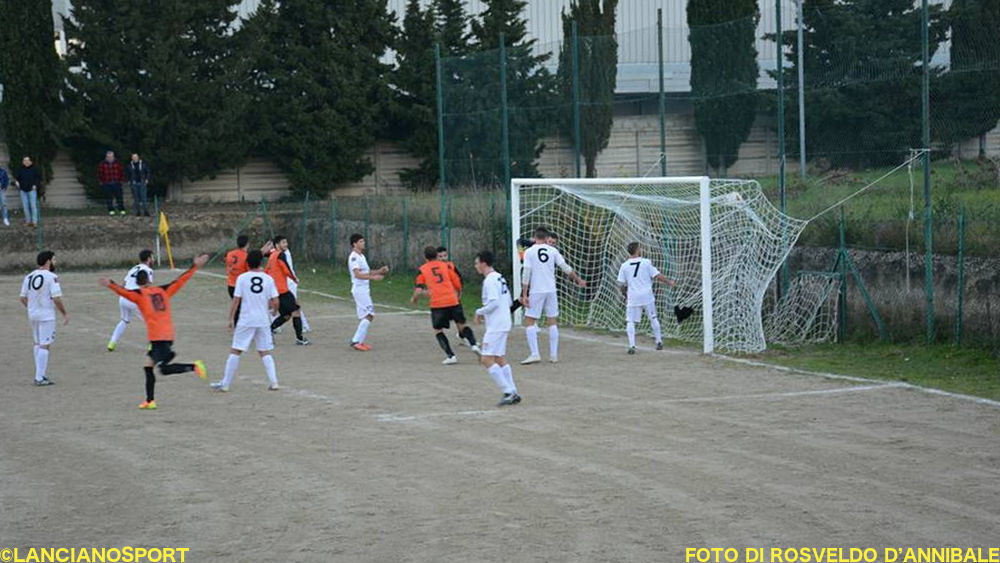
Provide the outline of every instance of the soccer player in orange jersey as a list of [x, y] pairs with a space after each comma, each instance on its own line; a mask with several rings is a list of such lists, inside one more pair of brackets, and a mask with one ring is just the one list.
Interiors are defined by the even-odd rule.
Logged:
[[466, 326], [466, 321], [459, 297], [462, 285], [454, 267], [438, 259], [438, 249], [429, 245], [425, 250], [425, 262], [420, 268], [415, 281], [416, 286], [410, 301], [414, 304], [421, 295], [428, 294], [430, 298], [432, 328], [439, 344], [447, 357], [442, 363], [446, 365], [456, 364], [457, 360], [443, 331], [449, 327], [452, 320], [458, 326], [460, 337], [466, 338], [473, 350], [480, 353], [472, 329]]
[[[249, 245], [249, 237], [246, 235], [239, 235], [236, 242], [237, 248], [230, 250], [225, 257], [225, 263], [227, 278], [227, 288], [230, 298], [233, 299], [235, 286], [237, 278], [242, 274], [248, 271], [247, 261], [247, 249]], [[272, 242], [268, 241], [261, 249], [262, 254], [266, 255], [272, 247]], [[241, 307], [237, 306], [235, 318], [238, 322]]]
[[289, 286], [289, 281], [298, 281], [287, 262], [285, 251], [288, 247], [288, 239], [280, 234], [273, 238], [274, 251], [270, 254], [265, 272], [273, 278], [279, 294], [279, 317], [274, 320], [271, 325], [272, 333], [291, 318], [294, 328], [297, 345], [309, 345], [311, 342], [303, 336], [303, 327], [300, 316], [300, 307]]
[[170, 300], [209, 258], [209, 254], [202, 254], [195, 258], [193, 265], [174, 281], [162, 286], [152, 286], [145, 271], [140, 271], [135, 278], [139, 289], [127, 290], [106, 278], [99, 278], [99, 284], [110, 289], [117, 294], [137, 305], [146, 324], [149, 347], [144, 368], [146, 384], [146, 400], [139, 405], [139, 409], [152, 410], [157, 408], [154, 396], [155, 382], [154, 367], [158, 366], [163, 376], [189, 372], [194, 372], [202, 379], [208, 378], [204, 364], [201, 360], [191, 363], [171, 363], [176, 355], [172, 349], [175, 333], [172, 321]]

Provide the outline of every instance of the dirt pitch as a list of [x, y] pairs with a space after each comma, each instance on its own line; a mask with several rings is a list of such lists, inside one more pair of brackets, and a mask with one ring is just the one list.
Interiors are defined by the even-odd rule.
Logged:
[[[295, 347], [289, 330], [279, 336], [276, 356], [282, 391], [266, 392], [262, 365], [255, 355], [245, 355], [232, 392], [218, 395], [192, 375], [158, 379], [158, 412], [139, 412], [145, 332], [141, 322], [130, 327], [116, 354], [103, 351], [117, 317], [116, 298], [94, 280], [114, 272], [61, 274], [72, 324], [60, 328], [49, 367], [55, 387], [34, 388], [28, 322], [16, 297], [21, 277], [3, 276], [0, 420], [0, 547], [157, 546], [190, 547], [186, 561], [684, 561], [685, 547], [812, 546], [996, 546], [1000, 507], [1000, 406], [889, 384], [823, 378], [709, 359], [692, 352], [641, 350], [636, 357], [626, 357], [621, 339], [563, 330], [561, 364], [513, 368], [525, 402], [497, 410], [498, 391], [467, 349], [459, 349], [460, 365], [446, 367], [430, 334], [428, 316], [381, 308], [370, 333], [371, 353], [352, 352], [345, 343], [355, 328], [353, 304], [316, 295], [305, 295], [314, 346]], [[181, 359], [205, 359], [217, 380], [230, 341], [223, 320], [228, 300], [221, 280], [200, 274], [174, 299], [177, 347]], [[509, 356], [525, 356], [524, 331], [514, 331]], [[158, 282], [176, 274], [160, 271]]]

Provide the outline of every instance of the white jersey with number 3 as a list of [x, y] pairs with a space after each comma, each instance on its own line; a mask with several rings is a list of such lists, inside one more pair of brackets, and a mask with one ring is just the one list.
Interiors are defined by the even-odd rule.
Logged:
[[529, 294], [546, 293], [556, 293], [556, 281], [555, 270], [557, 266], [561, 269], [567, 267], [567, 263], [559, 251], [554, 247], [547, 244], [537, 244], [528, 248], [524, 253], [523, 266], [530, 269]]
[[348, 268], [352, 283], [352, 291], [361, 289], [368, 290], [370, 286], [370, 280], [357, 278], [355, 274], [356, 269], [365, 275], [371, 271], [364, 254], [352, 251], [348, 260]]
[[[477, 310], [477, 314], [482, 314], [485, 318], [485, 332], [503, 332], [510, 331], [512, 327], [512, 321], [510, 309], [512, 301], [509, 289], [506, 282], [500, 273], [493, 271], [484, 278], [482, 289], [482, 302], [484, 307]], [[482, 311], [495, 301], [490, 312]]]
[[54, 321], [56, 318], [53, 298], [62, 297], [61, 288], [56, 275], [48, 270], [37, 269], [25, 277], [23, 281], [20, 296], [28, 299], [27, 305], [29, 320], [34, 321]]
[[618, 274], [618, 283], [627, 286], [627, 306], [632, 307], [646, 305], [655, 301], [653, 290], [653, 279], [660, 273], [648, 258], [639, 258], [632, 258], [623, 263]]
[[239, 317], [237, 323], [237, 327], [265, 327], [271, 325], [270, 308], [269, 304], [272, 299], [279, 298], [274, 279], [263, 271], [253, 270], [242, 274], [237, 278], [234, 290], [234, 297], [241, 298]]
[[149, 283], [153, 283], [153, 270], [147, 265], [143, 263], [140, 263], [130, 269], [126, 275], [123, 282], [124, 289], [129, 290], [134, 290], [139, 289], [137, 278], [138, 272], [145, 271], [148, 277]]

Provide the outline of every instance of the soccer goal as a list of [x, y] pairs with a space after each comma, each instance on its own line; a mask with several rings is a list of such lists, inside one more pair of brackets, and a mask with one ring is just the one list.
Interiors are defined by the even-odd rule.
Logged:
[[562, 276], [558, 283], [562, 324], [618, 331], [625, 328], [625, 303], [617, 283], [618, 268], [628, 257], [627, 244], [640, 241], [644, 253], [662, 273], [677, 283], [673, 288], [660, 284], [657, 290], [657, 304], [664, 336], [702, 343], [706, 354], [718, 349], [733, 352], [759, 352], [766, 347], [761, 311], [766, 290], [806, 223], [782, 214], [767, 200], [757, 182], [749, 180], [725, 180], [702, 177], [663, 178], [561, 179], [513, 179], [511, 188], [513, 285], [517, 295], [521, 288], [519, 240], [530, 238], [537, 227], [546, 226], [559, 237], [557, 245], [571, 266], [589, 283], [581, 289]]

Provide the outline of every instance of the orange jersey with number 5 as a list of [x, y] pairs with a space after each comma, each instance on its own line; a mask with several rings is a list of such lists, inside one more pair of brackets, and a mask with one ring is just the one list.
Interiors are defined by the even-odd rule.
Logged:
[[414, 281], [416, 285], [426, 287], [430, 293], [430, 308], [439, 308], [455, 306], [459, 304], [458, 292], [462, 289], [462, 283], [455, 271], [454, 267], [444, 262], [436, 260], [424, 263], [419, 269], [419, 273]]

